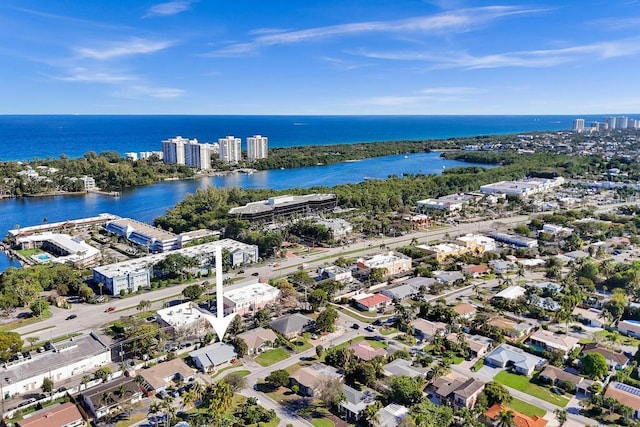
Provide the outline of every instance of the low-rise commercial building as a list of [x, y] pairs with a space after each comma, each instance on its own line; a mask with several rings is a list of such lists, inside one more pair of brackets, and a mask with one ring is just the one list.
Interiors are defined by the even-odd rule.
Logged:
[[301, 214], [309, 214], [320, 211], [334, 209], [337, 205], [337, 196], [334, 194], [322, 194], [317, 193], [308, 195], [294, 196], [289, 195], [273, 197], [267, 200], [250, 203], [244, 206], [236, 207], [229, 210], [228, 214], [233, 217], [248, 220], [272, 222], [275, 218]]
[[538, 241], [535, 239], [527, 238], [527, 237], [509, 234], [496, 232], [492, 232], [489, 236], [497, 241], [503, 243], [517, 247], [524, 248], [531, 248], [538, 247]]
[[[470, 234], [465, 234], [467, 235], [460, 236], [456, 238], [455, 243], [459, 245], [464, 246], [468, 248], [476, 251], [476, 253], [481, 253], [489, 251], [493, 251], [497, 249], [496, 241], [493, 238], [482, 235]], [[478, 251], [476, 247], [481, 247], [483, 251]]]
[[109, 232], [125, 238], [133, 242], [149, 249], [152, 253], [171, 251], [179, 248], [178, 236], [175, 234], [139, 221], [127, 218], [121, 218], [109, 222], [105, 225], [105, 229]]
[[199, 269], [213, 268], [215, 259], [215, 248], [220, 247], [229, 253], [229, 261], [232, 266], [255, 262], [258, 258], [258, 247], [254, 245], [249, 245], [230, 239], [224, 239], [214, 242], [182, 248], [168, 253], [164, 252], [144, 257], [93, 268], [93, 280], [97, 283], [103, 283], [106, 292], [112, 295], [117, 295], [123, 290], [127, 292], [134, 292], [141, 288], [150, 287], [151, 279], [161, 272], [157, 272], [154, 267], [158, 263], [164, 259], [170, 254], [178, 254], [195, 259]]
[[484, 194], [491, 194], [500, 193], [513, 196], [526, 197], [540, 193], [544, 193], [552, 189], [557, 188], [563, 185], [566, 180], [562, 177], [552, 178], [554, 179], [533, 178], [514, 181], [500, 181], [495, 183], [484, 185], [480, 187], [480, 192]]
[[356, 263], [357, 266], [360, 270], [369, 271], [374, 268], [385, 270], [385, 276], [399, 275], [408, 272], [412, 270], [412, 262], [411, 258], [401, 253], [390, 251], [390, 252], [379, 254], [366, 258], [359, 258]]
[[202, 313], [197, 306], [190, 302], [185, 303], [157, 310], [157, 320], [161, 327], [166, 327], [170, 329], [170, 333], [176, 336], [186, 337], [203, 333], [208, 328], [209, 324]]
[[92, 333], [60, 342], [49, 344], [43, 352], [32, 352], [26, 357], [20, 352], [17, 359], [3, 364], [2, 387], [4, 397], [32, 393], [40, 389], [45, 378], [49, 378], [57, 384], [72, 377], [95, 371], [102, 366], [111, 362], [111, 351], [96, 335]]
[[450, 212], [459, 211], [467, 204], [474, 199], [474, 196], [465, 194], [454, 194], [440, 197], [436, 199], [432, 198], [418, 201], [416, 205], [416, 209], [418, 212], [422, 212], [435, 211], [433, 210]]
[[223, 295], [225, 315], [235, 313], [239, 315], [243, 315], [250, 312], [254, 312], [278, 301], [280, 294], [279, 289], [265, 283], [250, 281], [225, 287]]

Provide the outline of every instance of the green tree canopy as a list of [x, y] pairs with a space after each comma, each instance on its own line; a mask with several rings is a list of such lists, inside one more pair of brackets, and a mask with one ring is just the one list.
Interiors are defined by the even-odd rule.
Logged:
[[587, 354], [581, 358], [581, 368], [584, 373], [591, 378], [594, 379], [604, 378], [608, 372], [608, 365], [606, 360], [604, 356], [598, 353], [593, 352]]

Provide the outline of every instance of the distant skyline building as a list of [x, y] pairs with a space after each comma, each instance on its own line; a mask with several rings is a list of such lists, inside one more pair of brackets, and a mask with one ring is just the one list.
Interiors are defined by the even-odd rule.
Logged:
[[218, 142], [219, 144], [219, 160], [228, 163], [238, 163], [241, 158], [241, 139], [233, 136], [228, 136], [224, 138], [219, 138]]
[[608, 126], [608, 129], [613, 130], [617, 128], [617, 118], [613, 116], [609, 117], [608, 116], [605, 120]]
[[208, 170], [212, 168], [211, 161], [211, 157], [213, 154], [213, 148], [211, 144], [205, 143], [200, 144], [195, 139], [184, 145], [185, 153], [185, 163], [187, 166], [191, 166], [201, 170]]
[[[183, 136], [177, 136], [177, 137], [168, 139], [162, 141], [162, 145], [163, 159], [165, 164], [172, 164], [185, 165], [185, 152], [184, 145], [190, 141], [186, 138], [181, 137]], [[194, 141], [197, 143], [197, 140]]]
[[255, 161], [255, 160], [267, 158], [268, 154], [268, 138], [264, 136], [260, 135], [255, 135], [252, 137], [247, 137], [247, 157], [249, 161]]
[[578, 118], [573, 121], [573, 130], [576, 132], [580, 132], [581, 134], [584, 130], [585, 124], [585, 120], [581, 118]]
[[617, 122], [616, 124], [618, 129], [627, 129], [628, 125], [628, 118], [624, 116], [617, 118]]

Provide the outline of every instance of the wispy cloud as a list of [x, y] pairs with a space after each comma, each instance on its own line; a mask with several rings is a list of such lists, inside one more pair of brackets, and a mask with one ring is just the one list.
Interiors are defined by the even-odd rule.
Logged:
[[125, 41], [113, 43], [107, 46], [100, 48], [79, 47], [74, 50], [82, 57], [100, 60], [107, 60], [120, 57], [141, 54], [150, 54], [173, 46], [176, 42], [164, 40], [148, 40], [136, 38]]
[[108, 72], [97, 72], [85, 69], [86, 68], [77, 68], [70, 71], [68, 75], [65, 76], [51, 77], [57, 80], [73, 82], [89, 82], [113, 84], [136, 80], [136, 77], [128, 75]]
[[640, 37], [600, 42], [557, 49], [549, 49], [522, 51], [483, 55], [473, 55], [463, 52], [436, 53], [432, 52], [358, 52], [363, 56], [371, 58], [391, 60], [416, 61], [431, 63], [433, 68], [450, 68], [481, 69], [505, 67], [525, 67], [534, 68], [549, 67], [567, 63], [593, 59], [600, 60], [604, 59], [637, 55], [640, 51]]
[[634, 17], [630, 17], [626, 18], [608, 18], [598, 19], [591, 22], [591, 25], [600, 29], [619, 30], [630, 29], [637, 29], [640, 25], [640, 18]]
[[323, 57], [321, 59], [329, 63], [335, 67], [335, 68], [348, 71], [370, 66], [373, 64], [369, 63], [359, 63], [342, 59], [331, 57]]
[[174, 1], [166, 2], [155, 5], [149, 8], [144, 16], [145, 18], [149, 17], [162, 16], [169, 16], [174, 15], [190, 10], [191, 6], [195, 1], [189, 0], [176, 0]]
[[432, 87], [419, 90], [407, 95], [376, 96], [352, 100], [349, 104], [360, 106], [364, 105], [373, 106], [389, 107], [408, 106], [430, 103], [455, 102], [467, 102], [470, 98], [466, 95], [471, 95], [486, 92], [486, 90], [478, 88], [463, 86], [445, 86], [441, 87]]
[[159, 99], [170, 99], [179, 97], [184, 94], [184, 90], [178, 88], [162, 87], [153, 87], [145, 85], [133, 85], [121, 88], [115, 92], [116, 96], [127, 98], [142, 98], [147, 97]]
[[233, 56], [247, 53], [265, 46], [307, 42], [343, 36], [349, 36], [368, 33], [391, 33], [400, 34], [413, 32], [428, 33], [445, 33], [455, 31], [467, 31], [473, 27], [499, 18], [513, 15], [537, 13], [545, 11], [547, 9], [525, 9], [514, 6], [489, 6], [444, 12], [436, 15], [415, 17], [401, 20], [360, 22], [298, 30], [257, 29], [252, 32], [255, 36], [250, 42], [236, 43], [211, 52], [210, 56]]

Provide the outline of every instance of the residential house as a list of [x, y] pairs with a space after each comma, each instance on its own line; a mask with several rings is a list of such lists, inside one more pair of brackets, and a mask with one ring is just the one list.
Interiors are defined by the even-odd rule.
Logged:
[[138, 384], [131, 377], [121, 377], [117, 379], [83, 391], [78, 397], [87, 412], [97, 419], [102, 418], [114, 409], [122, 405], [135, 404], [143, 398], [143, 394]]
[[477, 311], [477, 308], [471, 304], [467, 303], [462, 303], [452, 307], [453, 310], [459, 318], [467, 320], [474, 318]]
[[632, 320], [625, 320], [618, 322], [617, 328], [619, 332], [625, 335], [630, 336], [637, 338], [640, 338], [640, 321]]
[[174, 382], [185, 382], [196, 377], [194, 370], [185, 364], [184, 359], [180, 358], [176, 358], [165, 362], [159, 363], [149, 368], [137, 372], [144, 380], [140, 386], [149, 394], [155, 394], [164, 390]]
[[629, 358], [622, 351], [618, 350], [613, 350], [599, 345], [595, 343], [584, 345], [582, 352], [584, 354], [596, 353], [600, 354], [604, 357], [608, 364], [610, 369], [614, 369], [619, 370], [624, 369], [628, 366]]
[[216, 371], [231, 364], [237, 357], [234, 347], [228, 344], [220, 342], [217, 342], [213, 344], [199, 349], [188, 354], [196, 367], [204, 372], [209, 372]]
[[392, 361], [387, 364], [383, 367], [383, 374], [388, 377], [395, 376], [418, 377], [426, 375], [420, 371], [413, 367], [411, 361], [399, 358]]
[[604, 397], [612, 398], [624, 405], [627, 406], [633, 410], [633, 415], [636, 419], [640, 419], [640, 389], [632, 386], [613, 381], [609, 384], [605, 392]]
[[441, 404], [451, 406], [457, 409], [465, 407], [471, 410], [474, 406], [478, 396], [484, 389], [486, 383], [472, 378], [466, 378], [452, 374], [437, 378], [432, 382], [431, 387], [438, 398]]
[[383, 408], [378, 411], [377, 416], [378, 420], [377, 427], [397, 427], [402, 421], [405, 418], [409, 415], [409, 409], [402, 405], [396, 404], [389, 404]]
[[292, 339], [296, 337], [306, 330], [313, 322], [311, 318], [299, 313], [296, 313], [284, 316], [270, 322], [269, 327], [288, 339]]
[[344, 413], [346, 419], [356, 422], [360, 420], [363, 410], [375, 401], [375, 395], [369, 391], [362, 392], [351, 387], [343, 383], [342, 388], [345, 399], [339, 403], [339, 408], [340, 412]]
[[542, 366], [546, 361], [545, 359], [535, 356], [508, 344], [502, 344], [485, 356], [485, 364], [502, 368], [510, 367], [512, 369], [516, 372], [529, 377], [537, 366]]
[[277, 336], [273, 330], [261, 327], [241, 333], [236, 336], [245, 341], [248, 347], [248, 354], [256, 354], [262, 352], [264, 349], [271, 348], [277, 339]]
[[525, 296], [526, 292], [525, 288], [515, 285], [506, 288], [494, 295], [491, 299], [497, 299], [514, 300], [519, 298]]
[[[464, 333], [464, 342], [466, 342], [466, 346], [470, 353], [470, 356], [475, 357], [480, 357], [484, 355], [492, 346], [493, 340], [487, 337], [482, 336], [478, 335], [471, 335]], [[451, 333], [445, 337], [447, 340], [455, 343], [459, 343], [460, 339], [459, 334], [455, 333]]]
[[300, 395], [313, 397], [315, 389], [317, 388], [326, 377], [334, 377], [341, 378], [342, 376], [333, 368], [321, 363], [318, 363], [313, 365], [300, 368], [290, 377], [290, 383], [293, 385], [298, 385]]
[[462, 272], [458, 271], [433, 271], [433, 276], [440, 282], [449, 286], [454, 286], [460, 284], [465, 281], [466, 277]]
[[517, 323], [511, 320], [505, 318], [500, 317], [492, 319], [488, 323], [488, 325], [499, 329], [505, 336], [516, 339], [521, 337], [529, 333], [533, 327], [531, 324], [524, 322]]
[[364, 340], [365, 341], [359, 341], [352, 344], [347, 348], [351, 349], [353, 351], [355, 356], [360, 359], [365, 361], [369, 361], [373, 359], [378, 356], [384, 357], [387, 355], [387, 351], [382, 348], [376, 348], [372, 347], [368, 341]]
[[561, 291], [563, 287], [559, 284], [554, 282], [547, 281], [539, 282], [535, 282], [528, 282], [523, 286], [526, 288], [535, 288], [539, 289], [544, 292], [549, 293], [551, 292], [556, 293]]
[[580, 384], [585, 378], [575, 374], [566, 371], [552, 365], [547, 365], [540, 373], [538, 377], [541, 380], [553, 385], [557, 386], [564, 382], [569, 383], [576, 385]]
[[541, 349], [547, 351], [552, 351], [556, 350], [561, 352], [566, 355], [579, 346], [579, 339], [575, 337], [565, 334], [559, 334], [543, 329], [541, 329], [531, 334], [528, 340], [530, 346], [534, 348]]
[[430, 341], [437, 335], [445, 335], [449, 329], [449, 325], [441, 322], [433, 322], [420, 318], [419, 318], [409, 322], [414, 329], [416, 336], [419, 336], [426, 340]]
[[51, 406], [36, 412], [26, 418], [16, 421], [15, 425], [18, 427], [78, 427], [87, 425], [84, 418], [75, 404], [70, 402], [55, 406]]
[[490, 426], [496, 426], [500, 425], [500, 413], [506, 410], [510, 410], [514, 414], [513, 425], [519, 427], [545, 427], [549, 421], [535, 415], [530, 417], [507, 407], [504, 407], [496, 403], [484, 413], [485, 423]]
[[370, 312], [379, 310], [383, 310], [391, 304], [393, 300], [389, 297], [381, 293], [372, 294], [368, 294], [360, 294], [353, 297], [353, 300], [356, 307], [357, 308], [363, 311], [368, 311]]
[[572, 314], [578, 321], [586, 325], [599, 328], [604, 328], [606, 321], [602, 315], [602, 311], [594, 308], [585, 309], [580, 307], [575, 307]]
[[419, 294], [421, 290], [409, 284], [403, 284], [395, 287], [382, 290], [380, 293], [396, 301], [401, 301], [405, 299], [405, 298], [409, 298]]
[[473, 278], [479, 278], [489, 273], [491, 270], [488, 266], [484, 265], [469, 265], [462, 267], [462, 272], [472, 277]]
[[515, 263], [499, 259], [495, 260], [488, 261], [488, 265], [495, 273], [500, 275], [517, 271], [518, 267]]

